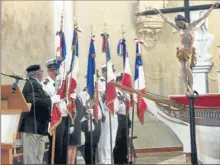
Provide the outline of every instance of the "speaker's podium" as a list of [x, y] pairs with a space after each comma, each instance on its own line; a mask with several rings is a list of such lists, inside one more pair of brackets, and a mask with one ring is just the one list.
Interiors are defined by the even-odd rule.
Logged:
[[13, 162], [13, 157], [14, 141], [19, 138], [18, 133], [18, 127], [20, 119], [21, 113], [23, 112], [27, 112], [31, 109], [30, 108], [31, 105], [27, 103], [23, 96], [23, 95], [19, 89], [20, 88], [17, 88], [15, 93], [12, 93], [12, 85], [1, 85], [1, 164], [12, 164]]

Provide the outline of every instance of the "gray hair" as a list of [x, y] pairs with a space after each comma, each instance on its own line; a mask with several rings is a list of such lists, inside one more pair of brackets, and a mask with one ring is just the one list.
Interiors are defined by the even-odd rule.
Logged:
[[39, 71], [32, 71], [28, 73], [27, 72], [27, 77], [30, 78], [32, 78], [36, 76]]

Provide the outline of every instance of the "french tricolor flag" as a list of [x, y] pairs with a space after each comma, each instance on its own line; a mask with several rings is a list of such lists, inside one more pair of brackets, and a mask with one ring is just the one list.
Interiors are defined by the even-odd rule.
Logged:
[[90, 94], [90, 98], [94, 98], [95, 102], [94, 107], [93, 105], [94, 113], [94, 117], [97, 121], [98, 119], [98, 105], [99, 107], [98, 100], [98, 86], [97, 77], [95, 73], [96, 72], [95, 67], [95, 45], [94, 47], [95, 36], [92, 36], [90, 43], [88, 59], [87, 76], [87, 84], [88, 94]]
[[[133, 88], [132, 80], [132, 76], [131, 72], [130, 63], [126, 47], [126, 41], [125, 39], [121, 39], [118, 44], [117, 49], [118, 47], [117, 52], [119, 56], [120, 54], [123, 58], [123, 75], [121, 83], [121, 85], [131, 88]], [[126, 99], [127, 97], [126, 102], [128, 108], [129, 106], [129, 109], [132, 105], [132, 95], [128, 96], [130, 95], [126, 94]]]
[[105, 52], [106, 52], [107, 66], [107, 79], [106, 96], [106, 100], [107, 106], [109, 110], [112, 114], [114, 114], [115, 102], [115, 100], [117, 96], [116, 90], [115, 86], [111, 83], [109, 82], [114, 82], [115, 80], [115, 76], [113, 71], [111, 58], [109, 45], [108, 40], [109, 35], [105, 34], [102, 33], [101, 35], [103, 39], [103, 42], [101, 42], [105, 45], [102, 45], [102, 51]]
[[[61, 76], [62, 83], [57, 93], [58, 96], [59, 94], [61, 99], [63, 99], [65, 97], [66, 91], [65, 69], [66, 55], [66, 44], [64, 32], [61, 29], [60, 31], [56, 33], [55, 43], [56, 45], [57, 50], [56, 51], [57, 60], [56, 62], [57, 68]], [[57, 126], [59, 125], [62, 119], [62, 115], [61, 113], [59, 104], [54, 104], [52, 108], [51, 119], [49, 129], [49, 133], [52, 135]]]
[[69, 74], [70, 74], [68, 78], [69, 78], [67, 89], [68, 95], [67, 93], [68, 99], [67, 106], [68, 114], [69, 114], [72, 121], [73, 124], [73, 118], [72, 114], [74, 114], [76, 110], [76, 107], [75, 102], [73, 98], [71, 98], [71, 94], [74, 94], [77, 86], [77, 82], [79, 70], [79, 62], [78, 45], [78, 27], [75, 27], [74, 30], [72, 44], [72, 57], [70, 67]]
[[136, 40], [136, 55], [140, 55], [141, 57], [142, 53], [142, 49], [143, 41], [141, 40]]
[[[134, 88], [140, 92], [145, 93], [146, 93], [145, 86], [145, 79], [143, 65], [142, 56], [141, 58], [142, 53], [141, 50], [143, 42], [139, 40], [137, 40], [136, 43], [136, 55], [135, 68], [134, 83], [135, 87]], [[147, 109], [147, 105], [143, 98], [144, 97], [138, 96], [135, 94], [134, 100], [136, 101], [137, 105], [137, 114], [139, 119], [142, 125], [144, 122], [144, 113], [145, 113]]]

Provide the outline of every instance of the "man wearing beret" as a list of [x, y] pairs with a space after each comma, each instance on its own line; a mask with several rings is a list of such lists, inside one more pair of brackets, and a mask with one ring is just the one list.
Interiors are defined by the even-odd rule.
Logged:
[[44, 140], [44, 136], [47, 135], [50, 118], [51, 105], [56, 102], [59, 102], [59, 99], [51, 99], [44, 91], [41, 85], [42, 78], [43, 76], [43, 72], [41, 69], [40, 65], [31, 65], [26, 69], [27, 73], [28, 80], [25, 84], [22, 92], [27, 102], [32, 104], [30, 111], [22, 113], [19, 128], [19, 132], [23, 133], [22, 134], [23, 146], [23, 152], [24, 164], [42, 164], [44, 154], [45, 144]]
[[[57, 164], [67, 164], [68, 151], [69, 129], [69, 118], [67, 110], [67, 105], [65, 101], [65, 100], [62, 99], [59, 104], [62, 115], [62, 119], [60, 124], [56, 127], [55, 150], [54, 163]], [[42, 82], [42, 85], [44, 90], [51, 98], [56, 97], [60, 97], [55, 93], [57, 92], [55, 88], [56, 78], [57, 74], [56, 59], [51, 59], [46, 62], [46, 64], [48, 75], [46, 79]], [[52, 136], [49, 136], [50, 143], [49, 154], [49, 164], [51, 164], [52, 143]]]

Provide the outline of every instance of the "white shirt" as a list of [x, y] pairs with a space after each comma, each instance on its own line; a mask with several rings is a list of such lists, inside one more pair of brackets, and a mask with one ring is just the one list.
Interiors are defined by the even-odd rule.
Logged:
[[89, 96], [87, 92], [88, 91], [82, 91], [78, 94], [82, 101], [84, 107], [86, 107], [86, 103], [88, 99], [89, 101]]
[[[117, 113], [122, 115], [126, 115], [126, 106], [124, 102], [125, 101], [120, 100], [118, 102], [119, 104], [118, 108], [118, 112]], [[117, 94], [119, 97], [123, 95], [123, 93], [119, 91], [117, 91]], [[120, 93], [120, 94], [119, 95], [119, 93]]]
[[[79, 94], [80, 98], [82, 99], [83, 105], [84, 106], [86, 107], [87, 105], [86, 104], [89, 100], [90, 98], [88, 93], [86, 92], [88, 91], [81, 91]], [[101, 108], [100, 110], [100, 105], [98, 105], [98, 119], [99, 121], [102, 117]], [[100, 100], [100, 95], [99, 97], [99, 102]]]
[[101, 76], [98, 81], [98, 89], [101, 95], [104, 94], [105, 94], [106, 88], [106, 83], [105, 78]]
[[[102, 96], [105, 94], [106, 90], [106, 83], [105, 78], [101, 76], [99, 79], [98, 84], [99, 94], [99, 98], [102, 108], [103, 113], [104, 111], [108, 110], [106, 103], [105, 101], [103, 104], [101, 97], [102, 99], [101, 95]], [[116, 99], [114, 101], [114, 112], [117, 113], [118, 111], [118, 106], [119, 102], [117, 96]], [[116, 91], [117, 93], [117, 89], [116, 87]]]
[[[55, 81], [48, 76], [45, 80], [41, 83], [44, 90], [44, 92], [45, 90], [47, 94], [51, 97], [55, 95], [56, 95], [55, 85]], [[67, 116], [68, 114], [66, 106], [67, 108], [67, 106], [65, 101], [63, 100], [61, 100], [60, 104], [59, 104], [62, 116]]]

